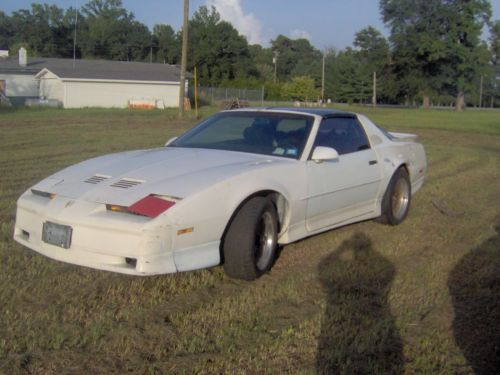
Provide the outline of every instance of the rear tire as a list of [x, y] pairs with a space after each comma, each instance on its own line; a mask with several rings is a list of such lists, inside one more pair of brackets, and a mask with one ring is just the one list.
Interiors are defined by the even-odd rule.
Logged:
[[234, 278], [249, 280], [254, 280], [259, 277], [270, 269], [274, 261], [277, 247], [278, 219], [276, 209], [274, 205], [270, 199], [265, 197], [254, 197], [244, 204], [242, 208], [237, 212], [227, 231], [223, 245], [224, 265], [224, 269], [227, 275]]
[[411, 202], [411, 185], [408, 173], [405, 168], [401, 167], [395, 172], [390, 181], [382, 201], [382, 214], [378, 221], [390, 225], [398, 225], [404, 221], [409, 211]]

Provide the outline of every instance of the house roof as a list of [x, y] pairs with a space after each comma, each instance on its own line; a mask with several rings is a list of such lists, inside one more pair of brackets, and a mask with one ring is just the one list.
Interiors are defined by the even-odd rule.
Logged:
[[44, 69], [47, 69], [62, 79], [116, 80], [139, 81], [172, 82], [180, 82], [180, 69], [174, 65], [154, 63], [136, 62], [109, 61], [103, 60], [78, 60], [54, 58], [29, 58], [27, 66], [23, 67], [19, 65], [18, 56], [13, 56], [6, 58], [0, 58], [0, 74], [16, 74], [35, 75]]

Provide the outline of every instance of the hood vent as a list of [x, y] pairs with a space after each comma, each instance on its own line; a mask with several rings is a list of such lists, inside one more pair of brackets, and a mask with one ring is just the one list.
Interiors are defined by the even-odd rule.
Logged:
[[85, 183], [96, 184], [97, 184], [109, 178], [109, 176], [97, 175], [95, 175], [91, 177], [84, 181]]
[[129, 179], [122, 179], [112, 184], [111, 187], [115, 187], [124, 189], [128, 189], [135, 186], [142, 184], [144, 181], [135, 180]]

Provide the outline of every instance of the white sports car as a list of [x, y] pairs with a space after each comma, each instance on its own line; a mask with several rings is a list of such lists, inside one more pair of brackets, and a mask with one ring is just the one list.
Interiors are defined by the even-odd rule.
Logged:
[[387, 132], [359, 114], [323, 109], [256, 108], [221, 112], [205, 120], [178, 138], [171, 139], [165, 147], [112, 154], [88, 160], [67, 168], [41, 181], [25, 192], [18, 200], [14, 239], [25, 246], [54, 259], [93, 268], [135, 275], [152, 275], [199, 269], [223, 264], [227, 275], [252, 281], [269, 270], [273, 263], [277, 247], [348, 223], [377, 218], [393, 225], [401, 223], [407, 215], [412, 196], [422, 185], [426, 168], [426, 158], [423, 146], [415, 141], [416, 135]]

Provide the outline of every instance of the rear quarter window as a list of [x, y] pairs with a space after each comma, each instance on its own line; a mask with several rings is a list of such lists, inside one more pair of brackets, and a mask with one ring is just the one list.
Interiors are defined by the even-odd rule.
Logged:
[[348, 117], [331, 117], [323, 120], [318, 131], [315, 142], [315, 146], [322, 146], [334, 148], [340, 155], [364, 150], [370, 148], [369, 141], [363, 128], [359, 123], [356, 118]]

